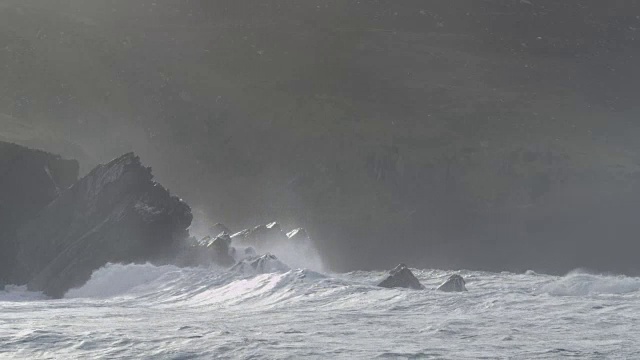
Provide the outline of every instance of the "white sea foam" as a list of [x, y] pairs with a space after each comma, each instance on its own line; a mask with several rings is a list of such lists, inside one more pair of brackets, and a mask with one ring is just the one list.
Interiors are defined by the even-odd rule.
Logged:
[[65, 296], [67, 298], [90, 297], [95, 297], [102, 298], [133, 293], [138, 288], [145, 286], [164, 275], [173, 271], [179, 271], [179, 269], [173, 266], [165, 266], [159, 267], [148, 264], [132, 264], [128, 265], [116, 264], [108, 264], [93, 273], [90, 280], [86, 284], [79, 288], [69, 290]]
[[27, 291], [27, 286], [21, 286], [7, 285], [3, 291], [0, 291], [0, 302], [16, 302], [29, 301], [42, 300], [48, 298], [40, 292]]
[[637, 358], [640, 351], [637, 341], [640, 332], [640, 278], [596, 275], [577, 272], [561, 277], [532, 273], [520, 274], [459, 271], [467, 281], [468, 293], [440, 293], [434, 288], [452, 273], [438, 270], [413, 270], [428, 290], [386, 289], [374, 286], [384, 273], [363, 271], [344, 274], [322, 274], [304, 269], [275, 269], [258, 273], [224, 271], [217, 268], [179, 268], [168, 266], [110, 264], [95, 272], [87, 284], [68, 293], [64, 300], [47, 300], [40, 294], [27, 292], [24, 287], [10, 287], [0, 294], [0, 358], [254, 358], [448, 358], [452, 359], [491, 358], [556, 358], [567, 356], [582, 358]]
[[567, 296], [584, 296], [602, 294], [628, 294], [640, 291], [640, 278], [635, 278], [623, 276], [607, 276], [590, 274], [580, 271], [575, 271], [555, 281], [544, 286], [542, 289], [552, 295]]

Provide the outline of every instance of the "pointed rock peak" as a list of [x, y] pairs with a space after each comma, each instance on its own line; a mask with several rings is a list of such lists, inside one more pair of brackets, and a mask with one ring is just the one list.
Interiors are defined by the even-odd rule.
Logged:
[[141, 164], [140, 159], [134, 152], [130, 152], [125, 154], [124, 154], [108, 162], [105, 166], [107, 166], [108, 167], [118, 163], [129, 164], [135, 163], [137, 164]]
[[305, 229], [303, 228], [299, 228], [291, 231], [286, 234], [289, 239], [297, 240], [301, 240], [308, 239], [309, 237]]
[[250, 230], [246, 230], [233, 234], [232, 237], [235, 242], [253, 245], [272, 243], [276, 243], [287, 239], [286, 234], [282, 230], [279, 224], [275, 222], [273, 222], [266, 225], [260, 225]]
[[192, 216], [190, 207], [152, 180], [150, 169], [141, 165], [137, 156], [130, 152], [104, 165], [98, 166], [72, 186], [61, 192], [59, 196], [40, 211], [38, 217], [22, 225], [16, 232], [16, 244], [20, 244], [15, 255], [17, 265], [13, 271], [24, 275], [28, 288], [59, 298], [70, 288], [81, 285], [88, 280], [92, 272], [108, 262], [118, 262], [123, 263], [153, 261], [166, 261], [174, 256], [174, 250], [186, 241]]
[[214, 246], [224, 246], [228, 247], [231, 243], [231, 238], [228, 234], [224, 233], [222, 233], [216, 237], [211, 243]]
[[415, 276], [409, 269], [405, 264], [400, 264], [388, 273], [390, 274], [382, 281], [377, 286], [388, 288], [407, 288], [419, 290], [424, 288], [424, 287]]
[[437, 288], [437, 290], [447, 292], [462, 292], [467, 291], [465, 284], [466, 283], [463, 277], [459, 275], [455, 274], [449, 277], [446, 281]]
[[209, 233], [213, 236], [218, 236], [223, 233], [225, 233], [230, 235], [232, 233], [231, 230], [224, 225], [220, 223], [216, 223], [216, 224], [209, 226]]
[[276, 222], [272, 222], [266, 225], [267, 230], [268, 229], [279, 230], [281, 231], [281, 229], [280, 225]]
[[231, 235], [231, 238], [243, 238], [251, 231], [247, 229], [244, 229], [244, 230], [237, 232]]

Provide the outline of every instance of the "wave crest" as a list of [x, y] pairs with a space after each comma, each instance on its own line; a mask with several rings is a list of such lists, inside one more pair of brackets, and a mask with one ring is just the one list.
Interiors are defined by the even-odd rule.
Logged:
[[95, 271], [88, 282], [81, 287], [69, 290], [64, 298], [104, 298], [135, 293], [143, 290], [142, 287], [148, 288], [151, 283], [172, 272], [181, 270], [174, 266], [155, 266], [149, 263], [143, 264], [129, 264], [127, 265], [110, 263]]
[[615, 295], [616, 294], [626, 294], [640, 291], [640, 278], [635, 278], [623, 276], [610, 276], [590, 274], [580, 271], [574, 271], [554, 282], [547, 284], [542, 287], [542, 291], [557, 296], [583, 296], [603, 294]]

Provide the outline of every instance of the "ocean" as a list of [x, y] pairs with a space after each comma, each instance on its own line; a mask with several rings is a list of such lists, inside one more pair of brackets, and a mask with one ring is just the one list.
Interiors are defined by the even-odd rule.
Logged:
[[385, 275], [385, 271], [340, 273], [323, 273], [305, 269], [290, 269], [274, 266], [264, 273], [215, 268], [183, 268], [145, 264], [109, 264], [93, 273], [91, 280], [82, 287], [69, 291], [63, 299], [51, 299], [22, 287], [10, 286], [0, 293], [0, 358], [21, 359], [304, 359], [552, 359], [567, 358], [590, 359], [640, 359], [640, 278], [600, 275], [576, 271], [561, 277], [528, 272], [523, 274], [457, 271], [467, 280], [468, 293], [442, 293], [435, 288], [454, 272], [431, 269], [412, 269], [427, 290], [387, 289], [375, 286]]

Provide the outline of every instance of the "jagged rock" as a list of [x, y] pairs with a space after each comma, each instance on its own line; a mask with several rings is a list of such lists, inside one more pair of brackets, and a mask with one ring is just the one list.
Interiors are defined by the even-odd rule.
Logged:
[[235, 260], [232, 254], [231, 249], [236, 250], [230, 247], [231, 239], [229, 235], [225, 233], [222, 233], [211, 242], [207, 247], [210, 253], [213, 262], [221, 266], [231, 266], [235, 264]]
[[230, 246], [231, 242], [230, 236], [226, 233], [222, 233], [215, 238], [211, 238], [210, 236], [206, 236], [195, 244], [190, 244], [179, 249], [175, 261], [175, 265], [184, 267], [205, 266], [209, 266], [215, 264], [226, 267], [233, 266], [236, 262], [235, 257], [236, 249]]
[[213, 240], [211, 236], [208, 235], [204, 237], [199, 241], [199, 244], [204, 246], [208, 246]]
[[89, 279], [92, 271], [110, 262], [137, 262], [148, 261], [165, 262], [169, 260], [176, 248], [183, 245], [188, 237], [188, 228], [192, 220], [191, 209], [180, 199], [173, 196], [159, 184], [152, 181], [151, 169], [142, 166], [138, 157], [129, 152], [105, 165], [100, 165], [71, 187], [65, 190], [33, 220], [23, 225], [17, 230], [15, 239], [18, 247], [16, 255], [16, 266], [11, 276], [14, 284], [28, 283], [28, 287], [54, 297], [60, 297], [70, 288], [81, 285]]
[[213, 236], [217, 236], [223, 233], [229, 234], [230, 235], [231, 234], [231, 230], [224, 225], [220, 223], [216, 223], [216, 224], [210, 226], [209, 229], [209, 233]]
[[244, 239], [250, 231], [249, 229], [244, 229], [244, 230], [237, 232], [231, 235], [232, 240], [235, 241], [243, 241]]
[[17, 250], [15, 240], [15, 232], [18, 227], [34, 217], [41, 210], [58, 196], [60, 192], [72, 185], [77, 180], [79, 169], [78, 161], [62, 159], [58, 156], [43, 151], [31, 149], [14, 144], [0, 141], [0, 282], [9, 280], [10, 273], [15, 266], [14, 262]]
[[299, 228], [291, 231], [286, 234], [288, 239], [294, 241], [305, 241], [309, 239], [309, 238], [308, 234], [304, 228]]
[[447, 281], [446, 281], [437, 288], [437, 290], [447, 292], [462, 292], [467, 291], [465, 284], [466, 283], [463, 277], [459, 275], [455, 274], [449, 277]]
[[244, 230], [233, 235], [232, 236], [233, 241], [242, 244], [258, 246], [259, 247], [268, 244], [273, 244], [285, 241], [287, 240], [287, 236], [282, 230], [280, 226], [277, 222], [273, 222], [266, 225], [257, 226], [253, 229], [249, 230]]
[[409, 269], [406, 265], [400, 263], [397, 267], [390, 271], [389, 276], [382, 281], [378, 286], [388, 288], [399, 288], [397, 287], [415, 289], [417, 290], [424, 289], [424, 287]]
[[291, 270], [288, 266], [280, 261], [277, 257], [268, 253], [258, 257], [254, 257], [243, 260], [238, 263], [231, 268], [231, 271], [237, 272], [249, 275], [258, 274], [278, 272], [285, 272]]

